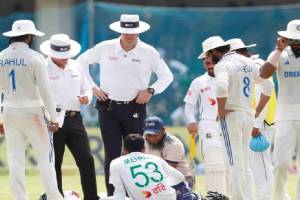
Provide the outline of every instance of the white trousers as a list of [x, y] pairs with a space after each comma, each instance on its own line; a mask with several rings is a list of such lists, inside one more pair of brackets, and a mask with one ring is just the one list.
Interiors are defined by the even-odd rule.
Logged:
[[[299, 167], [300, 145], [300, 120], [291, 120], [289, 121], [280, 121], [276, 122], [275, 126], [276, 128], [275, 132], [274, 151], [274, 196], [273, 194], [274, 200], [289, 200], [291, 199], [288, 194], [287, 188], [288, 168], [292, 160], [295, 150], [297, 150], [297, 161]], [[300, 200], [300, 185], [298, 177], [297, 192], [297, 200]]]
[[[255, 152], [250, 150], [250, 164], [254, 181], [256, 192], [255, 190], [256, 198], [258, 200], [271, 200], [272, 198], [273, 175], [273, 168], [271, 156], [271, 144], [270, 146], [266, 151], [262, 152]], [[263, 129], [265, 130], [261, 130], [262, 134], [271, 142], [272, 135], [273, 131], [272, 129]]]
[[228, 168], [225, 161], [225, 154], [226, 156], [224, 145], [222, 141], [222, 134], [218, 122], [210, 120], [201, 120], [198, 127], [200, 138], [201, 136], [201, 153], [203, 158], [204, 164], [205, 174], [204, 179], [206, 191], [216, 191], [227, 196], [229, 195], [228, 182]]
[[5, 106], [3, 116], [5, 135], [6, 141], [10, 183], [13, 194], [16, 200], [28, 200], [27, 193], [26, 195], [24, 180], [25, 182], [25, 150], [28, 143], [30, 143], [36, 154], [38, 163], [38, 166], [42, 180], [48, 199], [55, 200], [62, 200], [63, 198], [57, 187], [56, 176], [54, 165], [54, 154], [52, 142], [52, 133], [49, 133], [43, 113], [42, 108], [28, 108], [24, 109], [14, 108], [6, 108]]
[[252, 176], [250, 166], [249, 154], [250, 154], [249, 142], [253, 125], [254, 120], [254, 116], [245, 112], [235, 111], [227, 114], [225, 118], [220, 120], [220, 126], [222, 130], [225, 145], [228, 159], [230, 179], [231, 183], [231, 192], [232, 196], [231, 200], [253, 200], [252, 187]]

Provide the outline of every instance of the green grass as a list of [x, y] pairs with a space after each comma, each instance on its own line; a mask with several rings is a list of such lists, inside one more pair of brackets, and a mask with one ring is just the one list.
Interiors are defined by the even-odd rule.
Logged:
[[[44, 191], [43, 186], [42, 188], [40, 177], [36, 174], [31, 174], [26, 177], [26, 190], [30, 199], [33, 200], [37, 200], [38, 198]], [[79, 176], [76, 172], [76, 174], [70, 175], [70, 174], [63, 177], [63, 184], [64, 190], [72, 189], [73, 190], [79, 192], [81, 197], [83, 197], [80, 182]], [[0, 175], [0, 187], [1, 185], [0, 194], [0, 199], [3, 200], [13, 200], [13, 198], [10, 190], [8, 176], [6, 175]], [[296, 190], [297, 176], [295, 175], [290, 175], [289, 178], [289, 193], [293, 198], [293, 200], [295, 199], [296, 194]], [[97, 180], [98, 192], [105, 192], [104, 177], [102, 176], [97, 176]], [[196, 190], [201, 192], [202, 194], [204, 190], [203, 177], [204, 176], [198, 176], [197, 179]]]
[[[63, 169], [64, 174], [63, 178], [63, 182], [64, 190], [72, 189], [80, 193], [81, 197], [83, 197], [80, 182], [80, 178], [76, 167], [73, 158], [68, 150], [66, 150], [64, 158]], [[45, 192], [42, 185], [41, 186], [41, 181], [35, 167], [29, 162], [30, 158], [34, 158], [34, 154], [33, 150], [29, 148], [27, 151], [27, 159], [26, 166], [28, 170], [26, 178], [26, 190], [29, 196], [30, 200], [37, 200], [40, 195]], [[6, 156], [6, 150], [3, 138], [2, 139], [0, 135], [0, 163], [4, 164], [4, 168], [0, 166], [0, 200], [13, 200], [9, 184], [7, 169]], [[188, 144], [187, 137], [188, 133], [184, 127], [171, 127], [166, 130], [180, 137], [183, 141], [186, 148]], [[289, 175], [289, 187], [288, 189], [291, 196], [295, 199], [296, 194], [297, 176], [295, 175]], [[97, 178], [98, 192], [105, 192], [104, 177], [100, 175]], [[204, 192], [203, 176], [198, 176], [197, 179], [196, 190], [202, 193]], [[101, 163], [98, 158], [104, 158], [103, 153], [103, 147], [99, 151], [99, 157], [95, 157], [95, 162], [96, 168], [101, 168]], [[90, 128], [86, 130], [91, 136], [95, 136], [100, 137], [99, 128]], [[98, 149], [100, 143], [94, 142], [91, 143], [91, 149], [93, 150]], [[201, 148], [197, 145], [197, 149], [196, 153], [198, 161], [201, 161], [199, 150]]]

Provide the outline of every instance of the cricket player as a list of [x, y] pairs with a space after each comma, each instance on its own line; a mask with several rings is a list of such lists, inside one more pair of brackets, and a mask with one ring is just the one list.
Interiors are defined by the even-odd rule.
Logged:
[[255, 83], [259, 83], [262, 85], [263, 89], [261, 97], [256, 108], [256, 113], [260, 113], [262, 109], [271, 95], [273, 87], [273, 83], [267, 79], [265, 80], [259, 77], [259, 70], [252, 60], [250, 59], [230, 51], [230, 45], [224, 41], [220, 36], [214, 36], [205, 40], [202, 44], [204, 48], [203, 53], [205, 55], [211, 55], [213, 59], [217, 63], [214, 69], [216, 82], [216, 91], [218, 110], [218, 116], [224, 139], [229, 165], [229, 169], [232, 191], [232, 200], [249, 200], [253, 199], [252, 195], [252, 187], [251, 172], [249, 164], [249, 143], [254, 121], [254, 111], [251, 105], [251, 99], [253, 95], [251, 92]]
[[[1, 91], [0, 96], [1, 96], [0, 99], [1, 97], [0, 102], [0, 135], [3, 134], [4, 134], [3, 123], [3, 115], [2, 117], [3, 113], [3, 108], [2, 103], [4, 96], [2, 92], [2, 89], [0, 88]], [[1, 86], [1, 82], [0, 84]]]
[[[256, 188], [256, 200], [272, 200], [273, 171], [271, 155], [271, 145], [266, 151], [262, 152], [258, 152], [250, 151], [250, 164], [254, 181]], [[268, 102], [268, 106], [265, 106], [261, 113], [256, 117], [252, 132], [252, 137], [262, 134], [271, 141], [273, 129], [271, 126], [273, 121], [271, 122], [266, 120], [267, 112], [273, 111], [269, 109], [271, 105], [269, 104], [274, 104], [276, 100], [275, 89], [273, 89], [271, 101]], [[253, 60], [259, 68], [266, 62], [260, 58], [259, 59], [259, 55], [252, 55], [248, 49], [256, 46], [256, 44], [245, 45], [243, 41], [239, 38], [235, 38], [227, 41], [230, 45], [230, 50], [249, 58]], [[256, 102], [258, 102], [262, 91], [260, 84], [254, 86], [254, 96], [252, 100], [253, 107], [256, 107]], [[272, 80], [272, 77], [269, 78]]]
[[[34, 35], [41, 36], [45, 34], [35, 29], [34, 23], [29, 20], [18, 20], [13, 23], [11, 31], [3, 33], [3, 35], [10, 38], [10, 45], [0, 53], [0, 88], [3, 88], [4, 97], [3, 104], [3, 123], [5, 132], [10, 182], [13, 195], [18, 200], [28, 200], [25, 188], [25, 151], [28, 141], [35, 151], [37, 157], [39, 170], [48, 198], [52, 200], [62, 200], [63, 198], [57, 188], [54, 165], [54, 155], [52, 142], [53, 134], [49, 131], [56, 131], [58, 127], [54, 99], [50, 92], [46, 64], [42, 56], [38, 53], [30, 49]], [[50, 117], [49, 127], [50, 126], [48, 130], [45, 114], [44, 105], [47, 110]]]
[[[212, 57], [203, 55], [198, 58], [203, 59], [203, 64], [207, 72], [193, 80], [184, 99], [185, 105], [185, 114], [188, 120], [187, 128], [189, 133], [193, 135], [200, 134], [201, 148], [201, 152], [203, 159], [205, 174], [204, 180], [206, 191], [216, 191], [228, 196], [228, 171], [225, 162], [225, 150], [222, 138], [221, 130], [217, 121], [217, 106], [215, 88], [214, 61], [213, 63]], [[199, 111], [199, 123], [197, 124], [195, 117], [197, 108]]]
[[143, 136], [136, 134], [130, 134], [124, 138], [124, 151], [125, 155], [115, 159], [111, 162], [110, 169], [110, 183], [114, 185], [115, 189], [113, 196], [118, 200], [125, 200], [126, 192], [132, 200], [171, 200], [196, 200], [199, 198], [193, 193], [189, 192], [184, 183], [184, 176], [178, 171], [167, 163], [167, 162], [156, 156], [143, 153], [145, 149], [145, 142]]
[[[273, 72], [277, 71], [278, 85], [278, 91], [276, 115], [274, 147], [274, 193], [273, 195], [275, 200], [290, 200], [287, 189], [287, 185], [288, 167], [292, 160], [295, 149], [296, 149], [298, 158], [298, 164], [299, 166], [300, 144], [300, 97], [298, 89], [300, 74], [300, 21], [299, 19], [293, 20], [288, 23], [286, 31], [279, 31], [278, 34], [282, 37], [278, 38], [276, 48], [269, 56], [266, 63], [262, 67], [260, 73], [263, 78], [268, 78], [272, 76]], [[300, 186], [298, 178], [297, 193], [297, 199], [300, 199]]]

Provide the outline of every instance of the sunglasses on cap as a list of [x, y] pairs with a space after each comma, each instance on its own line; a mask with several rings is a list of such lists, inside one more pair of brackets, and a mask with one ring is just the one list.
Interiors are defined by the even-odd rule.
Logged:
[[289, 45], [300, 45], [300, 40], [290, 39], [288, 41]]

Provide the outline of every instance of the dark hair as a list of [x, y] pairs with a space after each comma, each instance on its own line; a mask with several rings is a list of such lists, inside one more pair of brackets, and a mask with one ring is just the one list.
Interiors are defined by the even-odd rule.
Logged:
[[129, 153], [134, 152], [141, 152], [145, 147], [145, 142], [143, 136], [142, 136], [138, 134], [130, 134], [124, 138], [124, 149], [126, 149]]
[[230, 49], [230, 45], [225, 45], [227, 46], [223, 46], [215, 48], [215, 50], [221, 53], [227, 53]]
[[14, 37], [10, 37], [9, 42], [9, 44], [11, 44], [15, 42], [25, 42], [28, 38], [28, 36], [32, 35], [30, 34], [25, 34], [27, 35], [23, 35]]
[[246, 48], [242, 48], [234, 50], [237, 52], [244, 53], [248, 52], [248, 49]]

